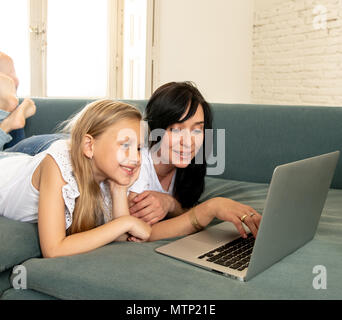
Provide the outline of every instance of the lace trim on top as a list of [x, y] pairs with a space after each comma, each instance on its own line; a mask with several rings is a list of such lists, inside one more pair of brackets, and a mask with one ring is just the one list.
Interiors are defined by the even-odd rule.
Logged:
[[46, 152], [52, 156], [60, 169], [63, 178], [66, 183], [62, 188], [62, 194], [65, 204], [66, 208], [65, 212], [66, 226], [66, 230], [70, 227], [72, 223], [72, 216], [75, 206], [75, 199], [80, 195], [77, 183], [75, 178], [73, 172], [70, 156], [68, 145], [66, 140], [58, 140], [49, 147]]

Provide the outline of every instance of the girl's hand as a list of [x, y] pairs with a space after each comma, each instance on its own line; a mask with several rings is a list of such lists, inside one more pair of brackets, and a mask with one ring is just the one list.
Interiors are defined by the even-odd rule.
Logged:
[[129, 209], [132, 216], [139, 218], [151, 225], [161, 220], [166, 216], [168, 212], [173, 211], [175, 205], [173, 197], [167, 194], [154, 191], [145, 191], [138, 195], [130, 201], [133, 205]]
[[124, 185], [117, 184], [117, 183], [112, 180], [108, 179], [106, 181], [108, 184], [110, 189], [111, 195], [113, 195], [115, 191], [121, 191], [119, 190], [126, 192], [128, 188], [128, 186]]
[[131, 217], [133, 221], [131, 226], [129, 230], [128, 229], [129, 236], [127, 239], [128, 241], [143, 242], [147, 241], [149, 238], [151, 234], [152, 229], [150, 225], [140, 219], [133, 217]]
[[252, 233], [254, 237], [256, 237], [262, 216], [255, 210], [251, 207], [227, 198], [214, 198], [207, 201], [211, 201], [212, 212], [215, 217], [221, 220], [225, 221], [229, 221], [233, 223], [241, 235], [242, 237], [246, 238], [247, 236], [246, 232], [242, 224], [244, 223], [249, 229]]

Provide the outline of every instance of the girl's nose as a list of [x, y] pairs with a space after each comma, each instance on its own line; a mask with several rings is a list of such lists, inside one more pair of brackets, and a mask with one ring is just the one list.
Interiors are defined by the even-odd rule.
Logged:
[[129, 162], [134, 165], [139, 165], [140, 163], [140, 152], [137, 150], [132, 148], [129, 152], [128, 157]]

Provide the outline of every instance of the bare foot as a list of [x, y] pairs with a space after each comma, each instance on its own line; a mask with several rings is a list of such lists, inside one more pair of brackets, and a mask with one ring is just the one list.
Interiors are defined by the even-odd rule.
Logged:
[[16, 88], [15, 83], [12, 78], [11, 78], [5, 74], [0, 72], [0, 109], [1, 109], [8, 112], [12, 112], [16, 108], [18, 104], [18, 100], [16, 96]]
[[22, 128], [25, 126], [26, 120], [29, 116], [30, 117], [35, 114], [36, 110], [36, 107], [34, 103], [31, 99], [24, 99], [24, 101], [5, 119], [1, 122], [0, 127], [1, 129], [7, 133], [13, 130]]
[[28, 98], [24, 99], [22, 103], [19, 105], [17, 109], [20, 109], [21, 107], [21, 113], [22, 111], [25, 118], [26, 119], [34, 115], [36, 111], [36, 107], [34, 102], [33, 101], [33, 100], [32, 100]]

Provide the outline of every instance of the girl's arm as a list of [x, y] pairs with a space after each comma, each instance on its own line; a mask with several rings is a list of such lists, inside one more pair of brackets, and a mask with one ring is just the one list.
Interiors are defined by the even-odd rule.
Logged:
[[112, 201], [112, 215], [114, 219], [123, 216], [130, 216], [129, 209], [127, 195], [127, 187], [118, 186], [113, 183], [114, 182], [109, 182], [110, 184], [111, 193]]
[[149, 226], [138, 219], [130, 216], [123, 216], [91, 230], [66, 236], [65, 223], [65, 206], [62, 194], [62, 188], [65, 183], [58, 167], [53, 158], [48, 154], [41, 164], [41, 168], [40, 183], [39, 187], [40, 191], [38, 215], [38, 226], [41, 249], [44, 257], [51, 257], [64, 256], [83, 253], [100, 247], [113, 241], [121, 235], [128, 232], [142, 239], [147, 239], [150, 233]]
[[[110, 187], [112, 202], [112, 215], [113, 219], [130, 215], [129, 210], [127, 195], [127, 187], [124, 187], [116, 185], [113, 181], [108, 181]], [[116, 241], [127, 241], [129, 235], [128, 233], [124, 233], [117, 238]]]

